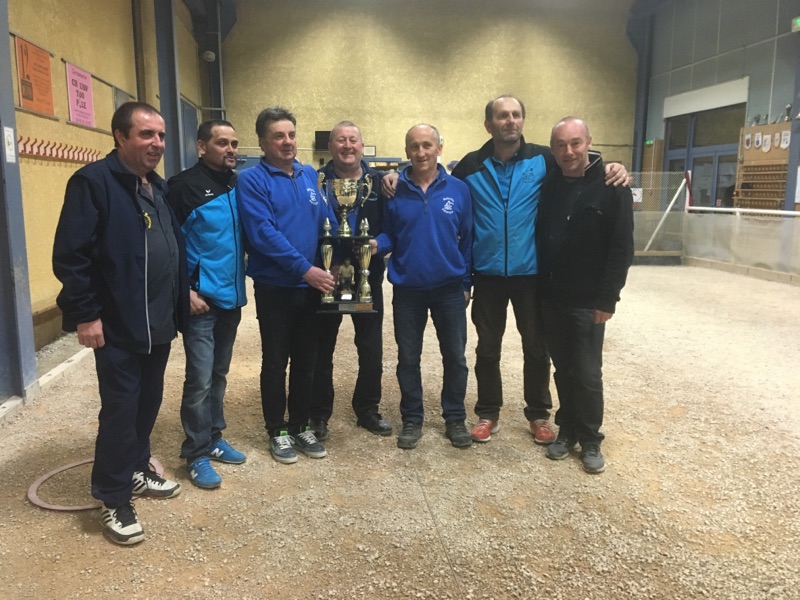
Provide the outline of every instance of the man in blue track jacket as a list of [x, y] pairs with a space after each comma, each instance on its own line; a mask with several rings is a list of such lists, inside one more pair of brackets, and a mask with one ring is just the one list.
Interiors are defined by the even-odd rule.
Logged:
[[[309, 425], [309, 413], [318, 341], [314, 318], [320, 299], [320, 293], [334, 290], [334, 276], [317, 266], [319, 238], [322, 234], [325, 219], [329, 218], [334, 231], [337, 227], [335, 214], [318, 189], [316, 169], [297, 161], [296, 118], [287, 109], [275, 106], [262, 110], [256, 121], [256, 132], [264, 155], [260, 163], [241, 172], [237, 184], [237, 199], [247, 239], [248, 264], [246, 272], [253, 280], [262, 347], [261, 391], [263, 412], [273, 458], [287, 465], [297, 461], [296, 449], [312, 458], [323, 458], [328, 454]], [[288, 398], [286, 390], [286, 368], [291, 358]]]
[[388, 267], [388, 277], [393, 286], [393, 312], [395, 337], [398, 348], [397, 378], [401, 391], [400, 409], [403, 425], [396, 444], [401, 448], [414, 449], [421, 438], [424, 414], [420, 364], [423, 338], [429, 310], [435, 327], [442, 356], [444, 374], [441, 395], [442, 415], [446, 424], [446, 435], [454, 447], [467, 448], [473, 444], [465, 425], [465, 401], [468, 373], [465, 354], [466, 336], [466, 307], [469, 301], [471, 284], [472, 212], [469, 190], [464, 183], [448, 175], [438, 161], [442, 148], [439, 132], [433, 126], [421, 124], [411, 128], [406, 135], [406, 154], [412, 164], [400, 173], [395, 197], [387, 202], [382, 233], [372, 242], [376, 252], [381, 255], [391, 252]]
[[246, 456], [232, 447], [221, 436], [226, 427], [223, 402], [234, 344], [241, 315], [241, 307], [246, 304], [244, 265], [244, 243], [235, 190], [238, 139], [231, 123], [223, 120], [212, 120], [201, 123], [197, 135], [197, 147], [200, 158], [195, 165], [170, 179], [167, 199], [181, 224], [187, 248], [187, 258], [190, 287], [190, 315], [182, 333], [186, 358], [185, 377], [181, 408], [181, 421], [186, 436], [181, 449], [181, 457], [186, 460], [190, 481], [199, 487], [210, 489], [218, 487], [223, 481], [208, 460], [239, 464], [245, 462]]

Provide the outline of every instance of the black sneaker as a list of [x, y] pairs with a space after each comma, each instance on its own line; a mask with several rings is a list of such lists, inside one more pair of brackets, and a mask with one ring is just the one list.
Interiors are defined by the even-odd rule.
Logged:
[[298, 459], [297, 455], [292, 445], [291, 437], [286, 430], [279, 430], [276, 435], [270, 437], [270, 450], [272, 455], [275, 460], [281, 463], [286, 464], [296, 463]]
[[600, 444], [596, 443], [587, 443], [581, 453], [581, 459], [583, 464], [583, 468], [585, 472], [593, 474], [602, 473], [605, 469], [605, 462], [604, 457], [600, 450]]
[[329, 429], [326, 419], [312, 418], [309, 420], [309, 424], [314, 433], [315, 436], [318, 441], [324, 441], [328, 438], [329, 434]]
[[561, 460], [566, 458], [569, 454], [571, 450], [577, 447], [577, 440], [575, 436], [561, 430], [560, 430], [555, 441], [547, 447], [546, 454], [547, 457], [553, 460]]
[[138, 471], [133, 473], [133, 480], [134, 484], [133, 491], [133, 495], [161, 498], [168, 498], [176, 496], [180, 493], [181, 489], [180, 483], [161, 477], [157, 473], [150, 471]]
[[323, 444], [318, 441], [312, 429], [307, 425], [302, 432], [294, 436], [290, 436], [292, 446], [310, 458], [323, 458], [327, 456], [327, 452]]
[[379, 436], [388, 436], [392, 434], [393, 430], [391, 424], [384, 420], [381, 416], [376, 414], [357, 418], [357, 426], [364, 428], [369, 431], [369, 432]]
[[422, 424], [420, 423], [404, 422], [402, 429], [397, 439], [397, 447], [404, 449], [415, 449], [418, 443], [423, 434], [422, 429]]
[[450, 440], [452, 445], [457, 448], [467, 448], [473, 445], [473, 440], [463, 421], [459, 421], [455, 422], [450, 422], [446, 423], [446, 430], [445, 435]]
[[143, 529], [138, 520], [135, 510], [132, 503], [128, 503], [119, 507], [113, 508], [104, 505], [101, 509], [101, 521], [109, 538], [116, 543], [123, 545], [131, 545], [143, 541], [144, 537]]

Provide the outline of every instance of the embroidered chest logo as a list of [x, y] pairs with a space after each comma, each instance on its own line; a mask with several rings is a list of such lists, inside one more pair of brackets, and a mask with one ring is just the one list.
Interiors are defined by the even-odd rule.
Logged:
[[309, 187], [308, 186], [307, 191], [309, 195], [309, 200], [310, 204], [314, 205], [318, 205], [318, 203], [316, 191], [314, 188]]
[[444, 204], [442, 208], [442, 211], [447, 214], [453, 214], [454, 210], [454, 199], [447, 197], [442, 200], [444, 200]]
[[532, 183], [536, 181], [536, 175], [533, 168], [528, 168], [523, 174], [521, 180], [522, 182], [527, 184]]
[[213, 196], [212, 190], [208, 189], [206, 189], [205, 192], [205, 197], [209, 197]]

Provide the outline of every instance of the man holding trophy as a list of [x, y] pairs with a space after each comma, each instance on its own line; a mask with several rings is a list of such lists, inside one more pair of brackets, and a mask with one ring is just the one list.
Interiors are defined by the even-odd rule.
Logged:
[[[382, 173], [368, 167], [362, 159], [364, 146], [360, 129], [352, 122], [342, 121], [332, 129], [328, 147], [333, 159], [319, 171], [321, 186], [341, 223], [338, 239], [343, 260], [354, 264], [355, 280], [342, 277], [350, 272], [345, 265], [339, 267], [338, 278], [341, 282], [329, 300], [356, 300], [352, 314], [358, 358], [357, 375], [351, 403], [359, 425], [376, 435], [387, 436], [392, 433], [392, 426], [383, 419], [379, 411], [381, 395], [383, 298], [382, 287], [384, 272], [384, 263], [381, 257], [359, 256], [362, 244], [357, 243], [359, 237], [374, 237], [380, 233], [383, 211], [383, 199], [378, 196]], [[342, 320], [342, 310], [317, 315], [318, 347], [310, 412], [310, 424], [318, 440], [324, 440], [329, 436], [328, 422], [332, 414], [334, 397], [333, 378], [333, 359], [338, 333]], [[368, 308], [371, 301], [371, 310], [357, 310], [358, 307]], [[323, 241], [323, 248], [329, 242]]]

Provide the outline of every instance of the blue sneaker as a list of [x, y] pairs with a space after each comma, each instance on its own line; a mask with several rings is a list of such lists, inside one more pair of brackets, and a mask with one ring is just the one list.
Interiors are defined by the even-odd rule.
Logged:
[[212, 460], [230, 464], [243, 464], [246, 460], [246, 455], [231, 447], [224, 439], [220, 438], [211, 447], [207, 454], [207, 457]]
[[281, 430], [275, 435], [270, 438], [270, 450], [273, 457], [276, 461], [285, 464], [291, 464], [297, 462], [298, 458], [296, 453], [292, 446], [292, 439], [287, 430]]
[[210, 463], [209, 458], [205, 456], [201, 456], [194, 461], [187, 464], [187, 468], [191, 482], [198, 487], [206, 489], [211, 489], [219, 487], [222, 483], [222, 479]]

